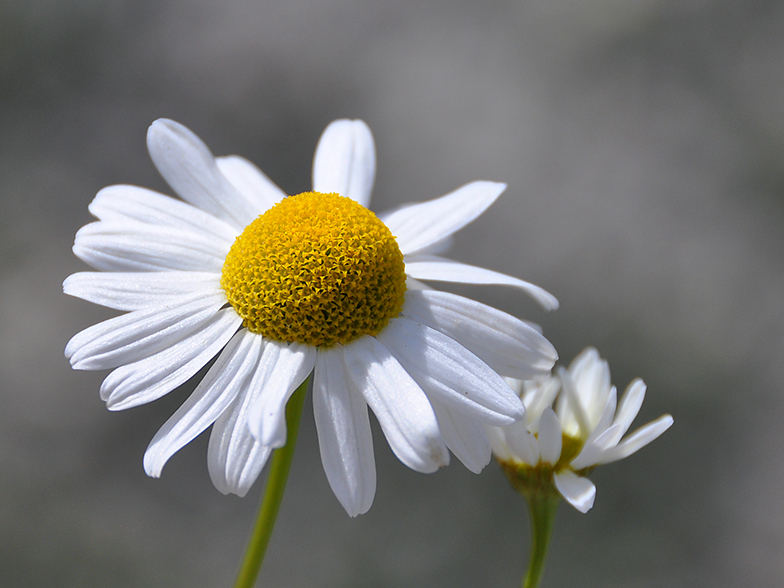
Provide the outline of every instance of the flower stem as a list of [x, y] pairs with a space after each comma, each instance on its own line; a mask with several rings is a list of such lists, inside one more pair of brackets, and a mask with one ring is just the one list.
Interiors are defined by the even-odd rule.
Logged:
[[522, 588], [538, 588], [544, 569], [545, 561], [554, 526], [555, 519], [561, 496], [556, 492], [535, 492], [526, 493], [531, 521], [532, 536], [531, 553], [529, 565], [526, 575], [523, 580]]
[[234, 588], [253, 588], [260, 570], [265, 553], [270, 540], [284, 492], [293, 456], [305, 398], [310, 378], [308, 378], [293, 394], [287, 404], [286, 411], [287, 439], [285, 446], [274, 451], [264, 494], [254, 529], [250, 540]]

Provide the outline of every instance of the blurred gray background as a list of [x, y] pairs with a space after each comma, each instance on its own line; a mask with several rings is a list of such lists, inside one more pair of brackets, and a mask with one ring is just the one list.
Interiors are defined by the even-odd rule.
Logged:
[[[217, 154], [239, 153], [257, 164], [289, 194], [309, 189], [312, 152], [324, 125], [338, 117], [364, 118], [374, 131], [379, 157], [374, 209], [436, 197], [474, 179], [508, 181], [508, 191], [491, 210], [459, 235], [450, 256], [526, 278], [558, 295], [562, 309], [547, 315], [517, 291], [496, 286], [459, 291], [541, 324], [566, 363], [589, 344], [608, 359], [618, 388], [641, 375], [650, 390], [637, 425], [670, 411], [676, 424], [658, 441], [624, 462], [602, 467], [591, 476], [599, 488], [595, 508], [585, 516], [561, 506], [543, 587], [784, 586], [783, 417], [784, 277], [784, 3], [774, 0], [553, 0], [521, 1], [197, 0], [1, 0], [0, 8], [0, 586], [119, 587], [231, 586], [255, 516], [262, 483], [243, 499], [221, 496], [208, 481], [205, 435], [174, 456], [158, 481], [145, 477], [141, 459], [149, 439], [192, 389], [189, 385], [150, 405], [120, 413], [108, 413], [97, 394], [104, 373], [72, 372], [61, 351], [72, 334], [114, 313], [62, 295], [62, 279], [86, 267], [70, 253], [74, 233], [90, 219], [86, 206], [101, 186], [130, 182], [168, 192], [145, 152], [145, 129], [157, 117], [171, 117], [194, 129]], [[397, 461], [375, 428], [379, 484], [371, 512], [350, 520], [331, 493], [320, 464], [311, 413], [307, 409], [287, 494], [259, 586], [391, 587], [516, 586], [526, 566], [529, 529], [525, 507], [494, 463], [476, 477], [457, 462], [433, 475], [412, 473]]]

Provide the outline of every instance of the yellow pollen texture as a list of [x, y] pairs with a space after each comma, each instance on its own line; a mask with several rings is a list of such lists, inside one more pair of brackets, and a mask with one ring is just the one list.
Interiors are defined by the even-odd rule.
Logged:
[[221, 284], [232, 306], [244, 320], [244, 327], [271, 339], [320, 346], [348, 343], [364, 335], [375, 335], [401, 311], [406, 287], [403, 256], [392, 233], [372, 212], [350, 199], [334, 194], [309, 192], [286, 198], [248, 225], [232, 246], [223, 265]]

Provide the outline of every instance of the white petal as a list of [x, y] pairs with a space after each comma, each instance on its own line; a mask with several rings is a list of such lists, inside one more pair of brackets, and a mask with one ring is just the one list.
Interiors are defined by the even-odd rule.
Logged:
[[538, 433], [539, 421], [543, 412], [546, 408], [551, 407], [561, 388], [561, 383], [559, 379], [551, 376], [532, 381], [525, 381], [523, 388], [522, 400], [526, 410], [526, 418], [528, 429], [531, 433]]
[[673, 418], [669, 415], [665, 415], [642, 427], [627, 437], [620, 444], [606, 451], [599, 463], [605, 464], [625, 458], [631, 455], [663, 434], [673, 423]]
[[107, 408], [112, 411], [123, 410], [151, 402], [170, 392], [191, 378], [215, 356], [227, 343], [240, 327], [242, 320], [232, 309], [224, 309], [213, 315], [208, 322], [179, 342], [149, 357], [120, 367], [111, 372], [103, 382], [100, 391], [101, 398], [107, 403]]
[[362, 120], [352, 120], [342, 119], [331, 122], [324, 131], [319, 141], [314, 158], [313, 167], [313, 191], [324, 193], [335, 193], [351, 198], [367, 208], [370, 200], [376, 169], [376, 157], [373, 136], [368, 126]]
[[184, 126], [174, 121], [166, 119], [158, 119], [149, 127], [147, 137], [148, 150], [155, 165], [163, 177], [176, 193], [188, 202], [220, 219], [230, 223], [241, 230], [261, 213], [241, 195], [219, 170], [212, 154], [205, 144], [191, 131]]
[[170, 305], [153, 307], [128, 313], [96, 324], [75, 335], [66, 346], [65, 354], [74, 369], [94, 370], [112, 368], [147, 357], [170, 346], [205, 325], [225, 302], [225, 295], [221, 292], [208, 296], [197, 294], [178, 298]]
[[644, 400], [646, 391], [646, 384], [639, 378], [631, 382], [627, 387], [619, 403], [617, 411], [613, 423], [621, 426], [621, 436], [627, 431], [638, 414]]
[[556, 487], [563, 497], [580, 512], [587, 513], [592, 507], [594, 503], [596, 491], [595, 485], [588, 479], [577, 475], [568, 469], [554, 475], [554, 479]]
[[529, 325], [508, 314], [478, 302], [450, 293], [434, 290], [415, 290], [406, 292], [403, 315], [440, 331], [459, 342], [483, 360], [501, 375], [514, 377], [525, 380], [548, 375], [557, 358], [557, 352], [547, 339]]
[[249, 201], [254, 209], [258, 210], [257, 214], [261, 214], [283, 199], [287, 195], [276, 185], [259, 169], [253, 164], [244, 158], [235, 155], [215, 158], [218, 168], [243, 197]]
[[[225, 494], [233, 493], [239, 496], [244, 496], [258, 477], [272, 452], [272, 447], [263, 445], [252, 436], [247, 425], [248, 410], [261, 387], [252, 384], [258, 370], [254, 370], [250, 383], [245, 391], [237, 396], [232, 404], [215, 422], [211, 432], [208, 449], [208, 466], [211, 479], [218, 490]], [[262, 337], [255, 337], [253, 344], [259, 349], [255, 352], [260, 355], [264, 342]]]
[[194, 206], [148, 189], [130, 185], [112, 185], [99, 191], [89, 207], [90, 212], [97, 218], [109, 222], [133, 222], [161, 226], [184, 231], [192, 231], [231, 245], [237, 235], [237, 230], [229, 224]]
[[541, 461], [555, 465], [560, 458], [562, 447], [562, 432], [560, 423], [555, 413], [548, 407], [543, 413], [539, 423], [538, 441], [541, 457]]
[[478, 421], [450, 408], [446, 405], [436, 401], [432, 401], [432, 405], [437, 416], [440, 431], [447, 446], [464, 465], [468, 469], [477, 475], [488, 464], [491, 458], [491, 451], [489, 441], [482, 426]]
[[425, 394], [387, 349], [373, 337], [366, 336], [344, 347], [344, 358], [348, 376], [363, 395], [376, 416], [395, 455], [408, 467], [424, 473], [430, 473], [449, 463], [449, 453], [442, 440], [435, 414]]
[[171, 304], [178, 298], [199, 292], [205, 295], [220, 290], [220, 274], [207, 272], [171, 272], [82, 272], [69, 276], [63, 283], [64, 293], [110, 308], [125, 311], [139, 310], [147, 307]]
[[231, 247], [231, 243], [207, 233], [136, 222], [111, 220], [94, 222], [84, 226], [76, 234], [73, 251], [78, 257], [94, 268], [102, 271], [141, 272], [172, 270], [221, 272], [225, 257]]
[[331, 348], [319, 350], [315, 366], [313, 390], [313, 405], [321, 457], [324, 469], [333, 492], [349, 515], [353, 517], [367, 512], [372, 504], [376, 487], [376, 474], [367, 404], [362, 396], [348, 380], [345, 371], [342, 346], [336, 345]]
[[593, 429], [585, 407], [568, 370], [559, 365], [557, 371], [558, 377], [561, 382], [562, 393], [557, 397], [556, 408], [562, 427], [563, 432], [568, 435], [580, 439], [587, 439]]
[[171, 456], [212, 424], [231, 404], [240, 392], [246, 385], [258, 358], [258, 345], [253, 345], [258, 335], [243, 329], [234, 336], [194, 391], [178, 410], [170, 417], [153, 438], [144, 455], [144, 469], [150, 477], [159, 477], [163, 467]]
[[507, 444], [516, 461], [524, 463], [531, 466], [536, 466], [539, 462], [541, 458], [541, 454], [537, 438], [531, 433], [527, 429], [524, 423], [515, 423], [515, 424], [505, 428]]
[[514, 457], [507, 444], [506, 436], [505, 432], [509, 427], [513, 427], [520, 423], [516, 423], [507, 427], [484, 426], [485, 432], [490, 443], [492, 452], [499, 461], [510, 461]]
[[268, 340], [260, 360], [265, 366], [259, 366], [259, 377], [258, 384], [254, 380], [254, 386], [259, 385], [261, 389], [249, 410], [248, 421], [251, 434], [263, 444], [274, 448], [283, 447], [286, 443], [287, 436], [285, 410], [287, 402], [296, 389], [301, 385], [312, 371], [316, 360], [316, 349], [312, 346], [295, 343], [290, 344]]
[[576, 471], [599, 464], [606, 455], [608, 455], [608, 450], [616, 446], [620, 437], [620, 431], [621, 427], [617, 425], [612, 425], [600, 435], [588, 439], [578, 455], [570, 464], [570, 467]]
[[405, 268], [406, 274], [416, 279], [460, 283], [507, 285], [519, 288], [526, 292], [546, 310], [554, 310], [558, 308], [558, 301], [554, 296], [534, 284], [494, 271], [457, 262], [431, 255], [405, 256]]
[[591, 431], [598, 423], [604, 410], [607, 398], [610, 393], [611, 387], [610, 371], [607, 361], [601, 358], [595, 348], [587, 348], [571, 362], [568, 370], [574, 385], [575, 390], [587, 415], [589, 427]]
[[[605, 401], [604, 409], [598, 422], [585, 441], [586, 445], [593, 443], [597, 439], [605, 434], [611, 426], [614, 417], [617, 404], [617, 391], [613, 385]], [[603, 440], [605, 444], [611, 439], [620, 439], [620, 435], [617, 434], [620, 427], [613, 428], [612, 436]]]
[[506, 188], [506, 184], [486, 181], [478, 181], [467, 184], [444, 196], [425, 202], [405, 206], [383, 216], [382, 220], [397, 239], [401, 252], [406, 255], [418, 252], [450, 236], [480, 216], [498, 197]]
[[399, 318], [390, 320], [377, 337], [428, 395], [488, 424], [500, 425], [509, 424], [523, 417], [524, 409], [520, 400], [502, 378], [477, 357], [454, 340], [436, 330], [408, 319]]

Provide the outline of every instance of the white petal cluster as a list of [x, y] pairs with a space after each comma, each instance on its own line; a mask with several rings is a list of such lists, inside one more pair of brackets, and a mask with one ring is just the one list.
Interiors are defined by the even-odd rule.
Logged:
[[[373, 411], [392, 449], [402, 462], [419, 472], [432, 472], [449, 462], [449, 449], [472, 471], [479, 472], [492, 456], [484, 426], [509, 424], [524, 417], [523, 404], [501, 376], [528, 379], [548, 374], [557, 358], [554, 348], [535, 328], [509, 315], [464, 297], [429, 289], [417, 280], [510, 285], [524, 290], [549, 310], [558, 306], [554, 297], [537, 286], [500, 273], [452, 261], [432, 254], [443, 250], [453, 234], [482, 214], [507, 187], [502, 183], [476, 181], [432, 201], [404, 206], [380, 217], [396, 237], [405, 262], [408, 286], [403, 309], [376, 337], [366, 335], [346, 344], [324, 348], [272, 340], [246, 329], [219, 284], [226, 254], [246, 226], [286, 196], [258, 168], [239, 156], [215, 157], [194, 133], [174, 121], [161, 119], [151, 125], [147, 137], [150, 156], [180, 200], [140, 187], [119, 184], [100, 190], [88, 209], [98, 219], [77, 232], [73, 252], [97, 271], [72, 274], [64, 283], [65, 293], [127, 313], [78, 332], [65, 348], [74, 369], [111, 369], [99, 392], [110, 410], [121, 410], [151, 402], [186, 382], [215, 357], [215, 362], [187, 400], [155, 435], [144, 456], [146, 473], [157, 477], [170, 456], [212, 425], [207, 461], [211, 478], [220, 492], [244, 495], [256, 479], [273, 449], [286, 443], [285, 405], [295, 389], [313, 373], [313, 407], [324, 469], [335, 495], [351, 516], [368, 511], [375, 492], [376, 479], [368, 407]], [[363, 121], [339, 120], [328, 125], [319, 142], [313, 162], [313, 190], [340, 193], [368, 206], [377, 167], [372, 132]]]
[[618, 403], [616, 388], [611, 385], [609, 367], [594, 348], [586, 348], [570, 365], [568, 369], [560, 367], [555, 374], [533, 381], [510, 381], [521, 396], [526, 409], [526, 418], [509, 426], [488, 428], [494, 455], [501, 463], [514, 467], [552, 471], [553, 483], [562, 497], [584, 514], [593, 506], [596, 490], [594, 484], [585, 476], [597, 466], [628, 457], [658, 437], [673, 424], [671, 415], [664, 415], [623, 438], [641, 408], [646, 390], [644, 382], [638, 378], [629, 384]]

